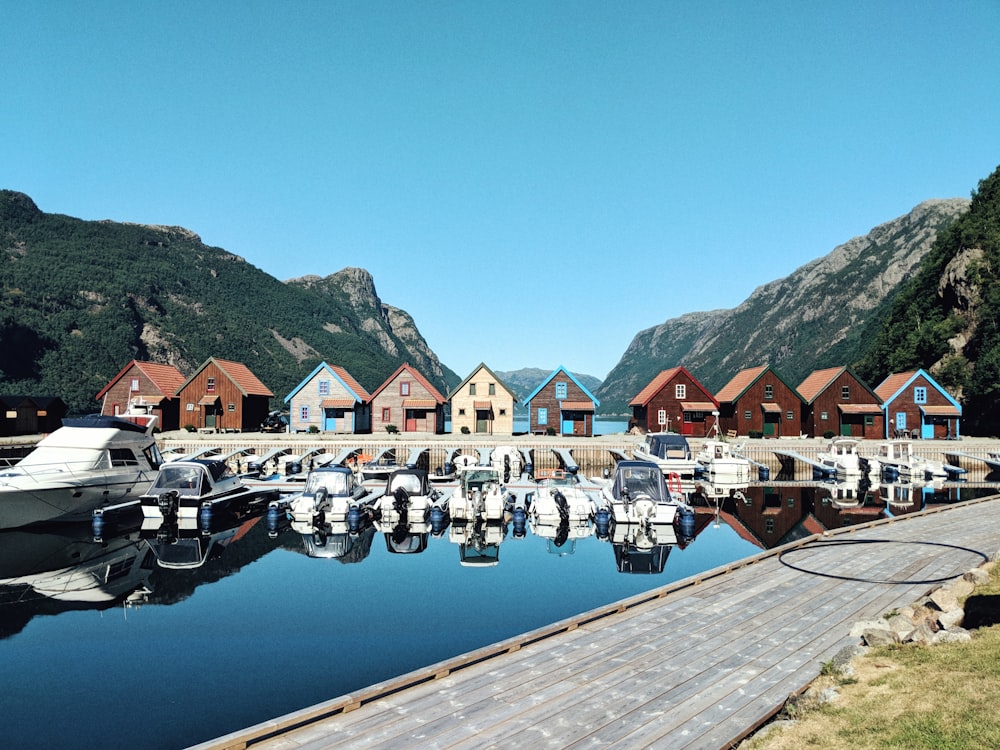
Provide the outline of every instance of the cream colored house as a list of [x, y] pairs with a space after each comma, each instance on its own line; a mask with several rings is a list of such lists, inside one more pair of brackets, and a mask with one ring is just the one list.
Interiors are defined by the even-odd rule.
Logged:
[[449, 396], [451, 407], [451, 433], [463, 433], [463, 426], [469, 434], [511, 435], [513, 431], [514, 405], [518, 400], [514, 393], [482, 362], [469, 376], [453, 390]]

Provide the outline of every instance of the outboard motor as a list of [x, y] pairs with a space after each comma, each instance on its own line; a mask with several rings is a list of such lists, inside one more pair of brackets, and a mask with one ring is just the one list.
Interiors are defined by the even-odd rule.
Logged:
[[172, 490], [161, 494], [157, 497], [157, 505], [162, 516], [167, 517], [176, 516], [178, 511], [179, 496], [176, 491]]
[[285, 472], [286, 476], [292, 476], [302, 472], [302, 463], [300, 458], [295, 460], [286, 462], [285, 467]]
[[557, 490], [553, 493], [553, 500], [555, 501], [560, 519], [563, 524], [568, 523], [569, 519], [569, 505], [564, 495], [561, 491]]
[[399, 487], [394, 492], [393, 509], [398, 513], [398, 523], [405, 527], [408, 523], [408, 510], [410, 506], [410, 495], [406, 489]]
[[504, 454], [504, 463], [503, 482], [507, 484], [510, 480], [511, 472], [511, 465], [510, 458], [509, 454]]
[[259, 461], [248, 461], [246, 469], [246, 473], [251, 476], [260, 477], [263, 469], [263, 464]]
[[529, 460], [525, 464], [525, 472], [530, 480], [534, 480], [534, 469], [533, 462]]

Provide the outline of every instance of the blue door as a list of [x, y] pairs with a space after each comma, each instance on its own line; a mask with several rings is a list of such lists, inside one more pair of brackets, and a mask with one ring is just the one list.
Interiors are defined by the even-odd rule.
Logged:
[[337, 418], [336, 417], [337, 410], [327, 408], [324, 412], [324, 419], [323, 430], [327, 432], [332, 432], [336, 431]]

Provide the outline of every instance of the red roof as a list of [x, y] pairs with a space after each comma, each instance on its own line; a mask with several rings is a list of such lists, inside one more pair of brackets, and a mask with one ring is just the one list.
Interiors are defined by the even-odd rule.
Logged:
[[561, 409], [564, 411], [568, 410], [587, 411], [592, 411], [595, 409], [593, 401], [588, 400], [583, 401], [561, 401]]
[[813, 371], [796, 389], [798, 392], [807, 403], [811, 403], [815, 398], [827, 388], [845, 371], [846, 367], [836, 367]]
[[769, 365], [764, 365], [756, 367], [745, 369], [732, 378], [715, 396], [716, 400], [720, 403], [734, 401], [759, 377], [768, 369]]
[[915, 370], [910, 372], [893, 374], [887, 377], [875, 390], [876, 395], [884, 402], [889, 398], [894, 395], [910, 380], [917, 374]]
[[[109, 389], [116, 383], [130, 370], [134, 367], [142, 372], [151, 382], [159, 392], [160, 398], [170, 399], [175, 396], [185, 381], [184, 376], [172, 365], [132, 360], [116, 375], [110, 381], [97, 395], [95, 399], [100, 400]], [[152, 396], [155, 394], [146, 394]]]
[[713, 402], [706, 410], [713, 410], [719, 408], [714, 398], [695, 377], [682, 366], [679, 366], [661, 371], [652, 381], [636, 395], [629, 404], [630, 407], [647, 405], [651, 399], [665, 387], [680, 373], [686, 374], [691, 380], [694, 386]]
[[435, 400], [437, 404], [442, 404], [446, 401], [444, 398], [425, 377], [407, 363], [404, 363], [381, 385], [371, 395], [371, 400], [374, 401], [378, 394], [397, 378], [404, 371], [420, 383]]
[[211, 358], [216, 364], [237, 386], [245, 395], [255, 395], [273, 397], [273, 393], [253, 374], [247, 366], [241, 363]]
[[357, 380], [353, 378], [347, 370], [340, 366], [332, 365], [328, 365], [330, 369], [338, 375], [350, 389], [364, 401], [370, 401], [371, 395], [359, 384]]

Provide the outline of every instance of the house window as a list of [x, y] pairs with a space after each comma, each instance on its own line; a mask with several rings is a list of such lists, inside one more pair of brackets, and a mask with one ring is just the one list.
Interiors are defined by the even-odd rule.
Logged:
[[555, 385], [555, 399], [567, 399], [567, 382], [557, 382]]
[[664, 409], [659, 409], [657, 415], [657, 421], [658, 425], [666, 425], [667, 421], [666, 410]]
[[686, 398], [686, 384], [675, 384], [675, 399], [681, 400]]
[[300, 407], [300, 421], [304, 422], [309, 420], [309, 405], [304, 405]]
[[820, 413], [820, 420], [823, 421], [827, 421], [828, 419], [828, 412], [824, 411]]
[[130, 391], [135, 392], [139, 391], [139, 378], [132, 378], [130, 382]]
[[764, 398], [769, 400], [774, 398], [773, 389], [773, 384], [765, 384], [764, 389]]
[[793, 421], [794, 419], [794, 412], [792, 411], [787, 411], [786, 414], [786, 420], [789, 421]]
[[540, 425], [547, 425], [547, 408], [538, 408], [537, 413], [537, 423]]
[[322, 397], [330, 395], [330, 380], [320, 380], [318, 383], [318, 395]]
[[773, 517], [768, 517], [765, 521], [765, 529], [766, 533], [774, 533], [775, 529], [775, 521]]
[[469, 388], [469, 395], [473, 396], [477, 395], [476, 390], [476, 384], [474, 383], [470, 383]]
[[505, 416], [506, 414], [506, 410], [505, 408], [501, 408], [499, 411], [499, 415], [501, 416]]
[[401, 396], [410, 396], [410, 383], [407, 381], [400, 381], [400, 388], [399, 392]]
[[488, 387], [488, 395], [493, 396], [497, 395], [496, 394], [496, 387], [494, 383], [490, 383]]
[[235, 403], [228, 403], [227, 406], [227, 411], [231, 413], [235, 412], [236, 408]]
[[744, 419], [746, 420], [750, 420], [752, 419], [752, 415], [750, 410], [746, 410], [744, 413]]
[[873, 415], [864, 415], [864, 424], [869, 427], [874, 425], [874, 419]]
[[194, 403], [189, 401], [186, 405], [186, 411], [191, 412], [195, 411], [194, 410]]
[[850, 400], [850, 385], [843, 385], [841, 391], [841, 398], [844, 400]]
[[382, 409], [382, 422], [391, 422], [391, 410], [388, 406]]
[[211, 393], [215, 392], [216, 385], [216, 381], [214, 377], [209, 377], [206, 381], [206, 392]]
[[459, 416], [464, 416], [466, 412], [466, 411], [464, 408], [460, 408], [458, 414], [459, 412]]
[[926, 387], [914, 387], [914, 403], [919, 404], [926, 404], [927, 400], [927, 391]]

